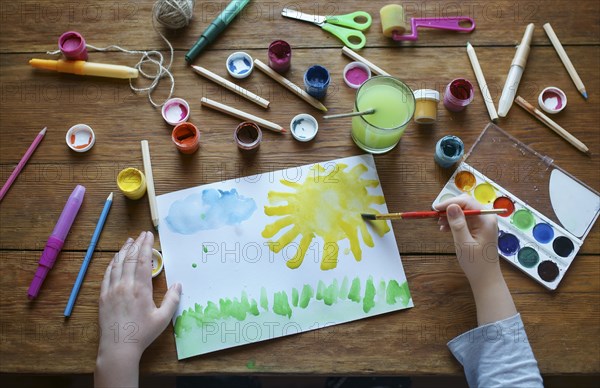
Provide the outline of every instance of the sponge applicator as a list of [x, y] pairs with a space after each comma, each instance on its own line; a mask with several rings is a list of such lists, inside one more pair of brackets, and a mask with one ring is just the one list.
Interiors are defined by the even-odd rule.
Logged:
[[381, 8], [380, 11], [381, 22], [384, 36], [389, 38], [393, 38], [393, 35], [401, 35], [408, 29], [405, 20], [405, 16], [404, 11], [402, 6], [397, 4], [390, 4]]

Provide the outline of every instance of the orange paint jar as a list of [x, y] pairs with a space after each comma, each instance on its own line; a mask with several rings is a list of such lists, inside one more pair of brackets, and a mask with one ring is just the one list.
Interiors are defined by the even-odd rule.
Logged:
[[191, 154], [197, 151], [199, 147], [200, 136], [200, 132], [196, 126], [189, 122], [184, 122], [175, 126], [172, 132], [172, 140], [179, 151], [185, 154]]

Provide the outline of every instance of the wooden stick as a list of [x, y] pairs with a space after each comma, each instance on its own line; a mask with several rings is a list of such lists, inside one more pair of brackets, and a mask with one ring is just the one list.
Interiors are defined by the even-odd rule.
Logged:
[[302, 99], [314, 107], [318, 109], [326, 112], [327, 109], [320, 101], [313, 97], [304, 90], [286, 78], [281, 75], [259, 60], [258, 59], [254, 59], [255, 68], [256, 67], [274, 80], [282, 85]]
[[345, 46], [342, 49], [342, 53], [352, 59], [363, 63], [368, 66], [371, 70], [373, 72], [377, 74], [386, 76], [390, 76], [390, 74], [372, 63], [349, 48]]
[[152, 221], [155, 228], [158, 228], [159, 219], [155, 192], [151, 162], [151, 160], [149, 148], [149, 144], [147, 140], [141, 140], [141, 146], [144, 168], [145, 176], [146, 174], [147, 190], [148, 196]]
[[485, 104], [489, 114], [491, 121], [496, 122], [498, 119], [498, 115], [492, 99], [490, 91], [488, 87], [480, 65], [474, 47], [469, 43], [467, 43], [467, 52], [470, 60], [479, 85], [480, 90], [482, 94]]
[[550, 23], [545, 23], [543, 27], [547, 34], [562, 62], [579, 92], [583, 95], [585, 99], [589, 98], [584, 85], [562, 45], [559, 39], [552, 28]]
[[357, 116], [374, 114], [375, 113], [375, 109], [372, 109], [374, 108], [359, 112], [343, 113], [344, 114], [327, 115], [323, 116], [323, 119], [333, 119], [351, 117]]
[[[386, 220], [409, 219], [437, 218], [446, 216], [446, 211], [414, 211], [412, 212], [393, 213], [383, 214], [368, 214], [362, 213], [361, 215], [364, 220]], [[507, 209], [471, 209], [469, 210], [463, 210], [463, 214], [467, 216], [497, 214], [507, 213]]]
[[276, 132], [285, 133], [286, 131], [284, 128], [274, 123], [261, 118], [246, 112], [237, 109], [221, 103], [211, 100], [205, 97], [201, 97], [201, 104], [208, 107], [226, 114], [240, 119], [254, 122], [259, 125], [259, 126]]
[[562, 137], [570, 143], [579, 150], [587, 154], [590, 154], [588, 147], [574, 136], [544, 114], [521, 97], [517, 96], [515, 100], [516, 103], [544, 124]]
[[192, 65], [192, 68], [195, 72], [204, 77], [249, 100], [266, 109], [269, 108], [270, 102], [267, 100], [232, 82], [200, 66], [196, 66]]

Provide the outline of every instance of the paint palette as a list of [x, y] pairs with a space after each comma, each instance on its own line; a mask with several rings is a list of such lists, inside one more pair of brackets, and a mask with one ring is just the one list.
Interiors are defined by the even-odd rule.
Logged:
[[550, 290], [555, 290], [573, 261], [600, 213], [600, 195], [595, 191], [554, 164], [553, 160], [534, 151], [493, 124], [488, 124], [474, 145], [435, 200], [432, 206], [466, 192], [487, 208], [508, 209], [498, 216], [498, 252], [502, 257]]

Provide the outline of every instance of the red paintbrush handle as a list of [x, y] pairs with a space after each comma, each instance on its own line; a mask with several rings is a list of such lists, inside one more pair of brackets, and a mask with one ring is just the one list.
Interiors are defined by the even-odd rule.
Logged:
[[[405, 219], [432, 218], [441, 217], [446, 217], [446, 211], [415, 211], [413, 212], [406, 212], [400, 213], [402, 218]], [[483, 210], [476, 209], [470, 209], [468, 210], [463, 210], [464, 215], [466, 216], [475, 215], [481, 215]], [[485, 211], [483, 213], [487, 213]]]

